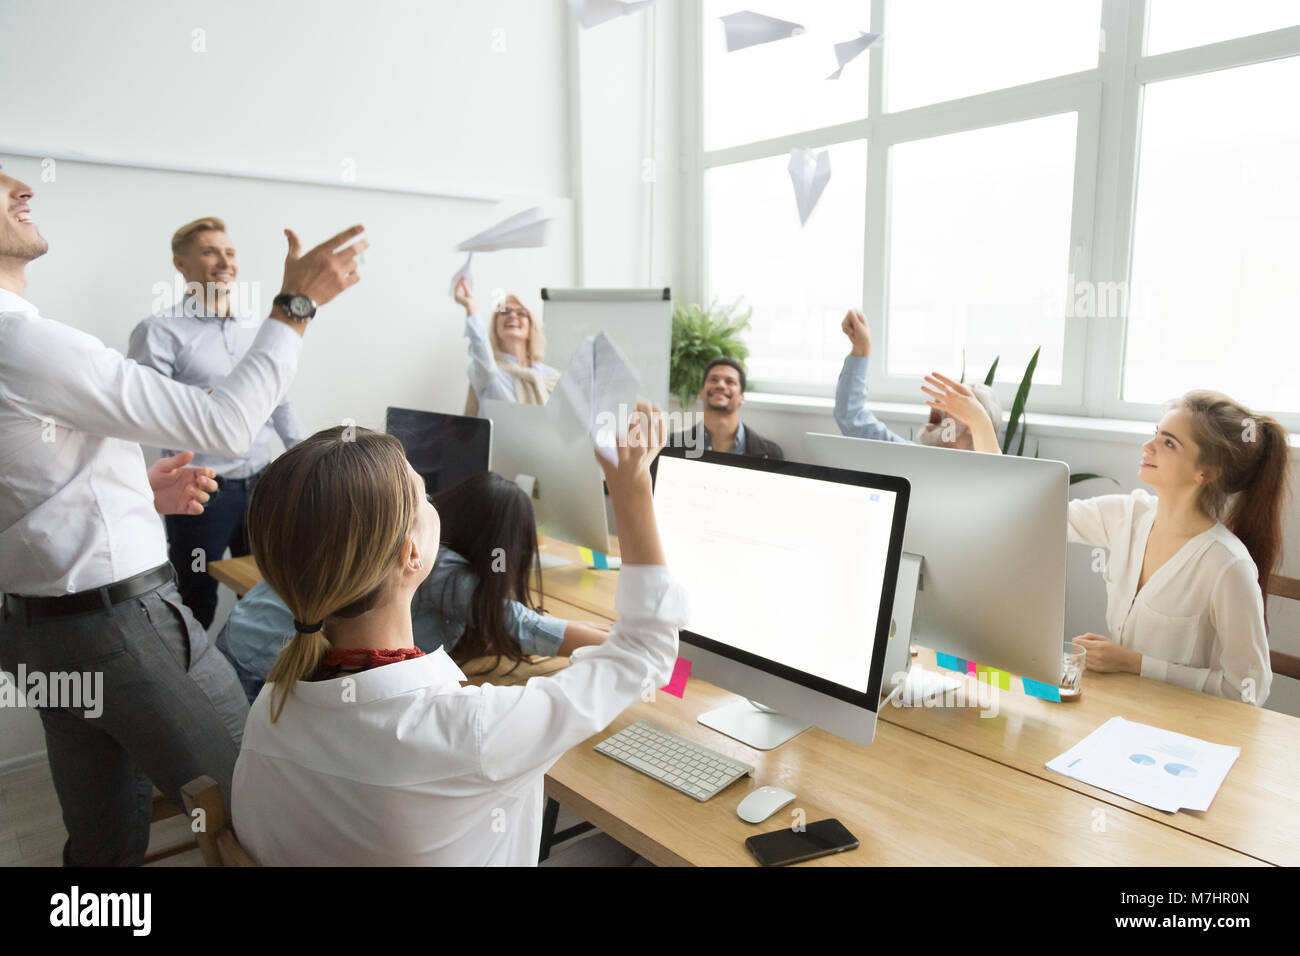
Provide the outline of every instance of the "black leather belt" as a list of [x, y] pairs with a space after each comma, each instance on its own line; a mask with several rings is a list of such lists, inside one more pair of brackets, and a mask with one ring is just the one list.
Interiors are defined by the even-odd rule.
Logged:
[[8, 594], [4, 596], [5, 610], [15, 615], [23, 614], [30, 620], [63, 616], [101, 609], [105, 609], [151, 591], [175, 579], [175, 573], [171, 564], [167, 563], [110, 585], [71, 594], [54, 597], [31, 597]]

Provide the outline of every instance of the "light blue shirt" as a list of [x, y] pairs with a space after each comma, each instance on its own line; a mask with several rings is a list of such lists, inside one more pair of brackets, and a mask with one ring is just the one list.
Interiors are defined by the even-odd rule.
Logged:
[[[252, 588], [236, 604], [216, 643], [233, 665], [251, 702], [255, 699], [282, 648], [294, 634], [293, 614], [264, 579]], [[413, 635], [416, 645], [428, 655], [443, 646], [449, 654], [466, 631], [478, 578], [463, 556], [447, 548], [440, 548], [433, 570], [417, 590], [412, 602]], [[554, 656], [563, 642], [568, 621], [540, 614], [515, 601], [507, 601], [505, 620], [507, 629], [525, 655]]]
[[867, 407], [867, 390], [868, 358], [848, 354], [845, 359], [837, 384], [834, 412], [834, 416], [841, 433], [845, 436], [902, 443], [911, 443], [888, 428]]
[[[746, 451], [745, 436], [745, 429], [742, 420], [739, 424], [733, 440], [733, 444], [730, 453], [744, 455]], [[712, 450], [713, 447], [708, 429], [701, 426], [701, 430], [703, 433], [703, 444], [704, 450]]]
[[[494, 353], [486, 326], [478, 316], [471, 315], [466, 318], [465, 334], [469, 341], [469, 353], [471, 361], [468, 372], [470, 382], [480, 403], [485, 399], [493, 399], [514, 402], [516, 398], [514, 378], [510, 372], [500, 366]], [[541, 380], [551, 380], [552, 386], [561, 374], [554, 368], [541, 362], [533, 362], [530, 366]], [[517, 365], [515, 357], [507, 354], [505, 360]]]
[[[197, 299], [187, 297], [166, 312], [146, 318], [137, 325], [131, 335], [127, 356], [140, 365], [150, 367], [181, 383], [211, 389], [224, 381], [251, 346], [263, 321], [237, 317], [223, 318], [209, 311]], [[192, 466], [213, 468], [218, 476], [233, 479], [247, 478], [260, 472], [274, 458], [276, 434], [287, 448], [302, 440], [307, 433], [288, 400], [283, 400], [273, 410], [270, 418], [257, 433], [244, 457], [229, 457], [196, 451]], [[172, 455], [182, 449], [168, 449], [164, 449], [164, 455]]]

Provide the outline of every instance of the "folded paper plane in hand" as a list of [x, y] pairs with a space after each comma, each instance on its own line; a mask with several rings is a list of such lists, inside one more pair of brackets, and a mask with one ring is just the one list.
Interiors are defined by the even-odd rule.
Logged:
[[462, 242], [456, 247], [458, 251], [483, 252], [514, 248], [540, 247], [546, 244], [547, 229], [551, 220], [543, 216], [541, 207], [534, 207], [512, 216]]
[[804, 27], [800, 24], [771, 17], [750, 11], [741, 11], [718, 18], [723, 22], [725, 32], [727, 51], [732, 52], [752, 46], [789, 38], [803, 33]]
[[829, 153], [824, 149], [818, 152], [796, 147], [790, 153], [789, 171], [792, 181], [801, 224], [805, 225], [811, 213], [816, 206], [831, 176]]
[[456, 287], [460, 280], [463, 278], [467, 280], [467, 284], [472, 288], [472, 283], [471, 264], [473, 255], [470, 251], [463, 265], [456, 271], [451, 280], [449, 294], [454, 296]]
[[880, 39], [881, 34], [877, 33], [860, 32], [860, 36], [855, 39], [834, 44], [834, 49], [838, 64], [838, 68], [826, 79], [839, 79], [845, 66], [874, 44]]
[[582, 29], [588, 29], [618, 17], [634, 13], [649, 6], [655, 0], [570, 0], [570, 6]]
[[567, 442], [584, 433], [589, 434], [598, 453], [612, 465], [617, 465], [617, 442], [619, 435], [627, 430], [630, 415], [635, 410], [639, 380], [623, 353], [605, 333], [601, 332], [582, 341], [575, 350], [569, 366], [557, 384], [545, 407], [557, 431]]

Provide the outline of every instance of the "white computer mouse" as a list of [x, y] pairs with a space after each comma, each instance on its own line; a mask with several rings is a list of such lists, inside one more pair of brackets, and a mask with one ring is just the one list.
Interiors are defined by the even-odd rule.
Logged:
[[795, 794], [779, 787], [765, 786], [757, 789], [743, 799], [737, 809], [738, 817], [747, 822], [757, 824], [763, 821], [796, 798]]

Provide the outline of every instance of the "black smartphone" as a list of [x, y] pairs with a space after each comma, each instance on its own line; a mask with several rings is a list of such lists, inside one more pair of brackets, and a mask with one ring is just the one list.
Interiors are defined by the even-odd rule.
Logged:
[[787, 828], [751, 837], [746, 840], [746, 847], [762, 866], [777, 866], [800, 862], [835, 853], [856, 849], [860, 843], [837, 819], [827, 819], [808, 824], [801, 830]]

